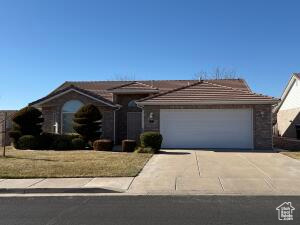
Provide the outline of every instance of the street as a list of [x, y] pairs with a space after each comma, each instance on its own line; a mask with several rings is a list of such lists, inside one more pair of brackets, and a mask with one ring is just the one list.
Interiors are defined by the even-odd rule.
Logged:
[[[166, 196], [92, 196], [87, 197], [6, 197], [0, 198], [0, 225], [97, 225], [132, 225], [136, 224], [140, 225], [145, 224], [173, 225], [218, 224], [256, 224], [272, 225], [277, 224], [299, 224], [300, 218], [300, 198], [288, 196], [270, 196], [266, 197], [250, 196]], [[294, 221], [279, 221], [276, 208], [284, 202], [291, 202], [295, 210], [293, 213]]]

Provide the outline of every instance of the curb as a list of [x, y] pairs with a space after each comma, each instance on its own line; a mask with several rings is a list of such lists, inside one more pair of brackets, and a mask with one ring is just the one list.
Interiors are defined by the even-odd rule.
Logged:
[[10, 188], [4, 189], [6, 188], [1, 188], [0, 190], [0, 194], [33, 194], [38, 193], [36, 194], [45, 193], [70, 193], [122, 193], [125, 191], [123, 190], [99, 188]]

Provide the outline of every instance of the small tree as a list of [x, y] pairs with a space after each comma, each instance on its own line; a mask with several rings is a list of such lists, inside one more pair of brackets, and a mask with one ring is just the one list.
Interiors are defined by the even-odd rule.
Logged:
[[42, 124], [44, 120], [42, 117], [42, 115], [41, 111], [33, 107], [29, 106], [20, 110], [16, 113], [14, 115], [12, 118], [13, 126], [12, 125], [12, 130], [9, 134], [10, 136], [14, 141], [14, 143], [17, 143], [18, 139], [22, 136], [27, 135], [38, 136], [41, 134], [42, 130]]
[[80, 134], [85, 141], [92, 141], [92, 142], [99, 138], [101, 135], [100, 128], [101, 130], [101, 123], [102, 115], [96, 106], [92, 105], [93, 104], [89, 104], [82, 107], [75, 113], [73, 121], [73, 129], [79, 134]]

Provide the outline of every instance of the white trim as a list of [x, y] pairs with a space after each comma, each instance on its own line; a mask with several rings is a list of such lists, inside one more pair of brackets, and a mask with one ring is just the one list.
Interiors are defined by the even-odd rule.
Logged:
[[117, 107], [116, 106], [108, 103], [99, 99], [82, 92], [73, 88], [72, 88], [70, 89], [69, 89], [63, 92], [49, 98], [38, 103], [34, 104], [34, 106], [37, 106], [50, 101], [56, 98], [66, 94], [72, 91], [76, 92], [82, 95], [97, 101], [109, 106], [113, 107]]
[[278, 103], [278, 100], [257, 101], [252, 101], [246, 100], [248, 101], [208, 101], [190, 102], [137, 102], [137, 104], [141, 106], [146, 105], [205, 105], [222, 104], [248, 104], [246, 105], [255, 104], [274, 104]]
[[281, 96], [281, 100], [278, 106], [277, 107], [278, 111], [279, 111], [282, 105], [289, 93], [291, 89], [296, 81], [297, 80], [299, 80], [298, 76], [297, 76], [293, 74], [293, 75], [290, 79], [283, 92]]

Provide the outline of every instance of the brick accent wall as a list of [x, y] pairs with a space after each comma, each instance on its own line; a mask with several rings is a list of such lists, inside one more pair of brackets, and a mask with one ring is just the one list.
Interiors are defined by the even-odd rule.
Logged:
[[43, 131], [48, 132], [54, 132], [54, 125], [56, 121], [58, 124], [58, 130], [60, 134], [62, 129], [61, 124], [62, 124], [61, 111], [63, 106], [67, 101], [74, 100], [78, 100], [85, 104], [93, 104], [98, 107], [103, 116], [102, 123], [102, 128], [103, 132], [102, 137], [108, 138], [114, 140], [114, 111], [115, 109], [100, 102], [92, 99], [86, 96], [80, 94], [74, 91], [65, 94], [43, 104], [39, 107], [42, 111], [44, 119], [45, 120], [43, 126]]
[[[273, 149], [272, 132], [272, 126], [271, 115], [272, 117], [271, 105], [192, 105], [190, 106], [144, 106], [144, 131], [160, 131], [160, 109], [228, 109], [249, 108], [253, 108], [253, 133], [254, 149]], [[153, 111], [154, 119], [153, 123], [148, 122], [149, 114]]]
[[254, 122], [254, 145], [255, 149], [272, 149], [273, 147], [273, 142], [272, 121], [272, 106], [270, 105], [255, 105], [253, 110], [254, 116], [253, 114]]

